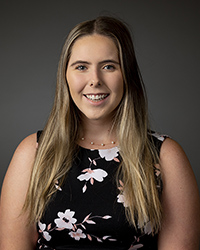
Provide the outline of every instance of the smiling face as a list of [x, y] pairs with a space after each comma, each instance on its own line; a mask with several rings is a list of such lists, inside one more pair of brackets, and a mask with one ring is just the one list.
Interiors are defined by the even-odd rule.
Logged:
[[68, 63], [66, 74], [67, 81], [72, 99], [83, 115], [84, 120], [85, 119], [99, 120], [100, 119], [106, 122], [110, 122], [114, 111], [121, 101], [123, 94], [123, 79], [119, 59], [117, 47], [111, 38], [96, 34], [80, 37], [74, 44], [72, 48], [71, 56]]

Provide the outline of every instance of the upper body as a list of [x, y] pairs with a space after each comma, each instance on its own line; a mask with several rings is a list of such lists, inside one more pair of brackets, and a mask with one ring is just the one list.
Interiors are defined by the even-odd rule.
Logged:
[[[199, 196], [195, 178], [188, 160], [183, 150], [176, 142], [168, 138], [163, 143], [160, 153], [160, 167], [162, 170], [162, 176], [163, 186], [162, 197], [163, 213], [164, 217], [162, 223], [162, 228], [159, 233], [158, 246], [159, 250], [171, 249], [178, 250], [198, 250], [199, 232]], [[0, 216], [0, 249], [5, 250], [16, 250], [20, 249], [27, 250], [35, 249], [38, 238], [36, 223], [26, 227], [27, 220], [26, 215], [19, 216], [25, 197], [36, 150], [36, 134], [33, 134], [22, 141], [18, 147], [14, 155], [5, 178], [2, 190]]]
[[[58, 180], [55, 184], [57, 191], [52, 197], [42, 217], [37, 224], [39, 235], [37, 249], [68, 249], [72, 248], [85, 249], [113, 249], [124, 250], [142, 247], [142, 249], [157, 249], [157, 234], [152, 235], [152, 229], [150, 221], [146, 221], [143, 232], [136, 221], [137, 229], [129, 223], [125, 215], [125, 209], [128, 205], [126, 194], [123, 190], [124, 183], [121, 179], [116, 183], [116, 174], [119, 169], [122, 160], [118, 146], [114, 145], [108, 149], [92, 149], [79, 147], [77, 156], [74, 160], [72, 166], [63, 183]], [[159, 168], [155, 165], [154, 170], [156, 185], [160, 196], [162, 192], [162, 182]], [[151, 133], [155, 146], [159, 152], [162, 144], [166, 137], [159, 135], [156, 133]], [[41, 133], [39, 130], [38, 136], [39, 138]]]
[[[136, 223], [134, 214], [137, 214], [139, 225], [144, 225], [149, 215], [152, 223], [157, 222], [152, 226], [159, 227], [158, 240], [158, 250], [166, 250], [197, 250], [199, 242], [199, 212], [200, 206], [198, 189], [191, 166], [183, 150], [174, 140], [167, 138], [162, 144], [158, 158], [154, 147], [147, 137], [148, 133], [148, 125], [145, 95], [130, 36], [125, 27], [122, 23], [111, 18], [101, 18], [78, 25], [71, 33], [64, 46], [59, 65], [56, 96], [53, 109], [48, 122], [44, 130], [38, 149], [36, 134], [31, 135], [23, 140], [18, 147], [9, 166], [2, 188], [0, 208], [0, 250], [27, 250], [36, 249], [38, 235], [36, 224], [47, 207], [47, 202], [52, 196], [58, 178], [63, 180], [68, 174], [78, 147], [93, 149], [107, 149], [118, 146], [122, 160], [120, 166], [128, 205], [125, 209], [129, 212], [130, 224]], [[152, 163], [157, 163], [161, 173], [163, 188], [161, 200], [157, 192]], [[159, 203], [162, 207], [162, 221], [159, 221], [161, 211]], [[46, 226], [40, 225], [40, 230], [44, 231]], [[48, 231], [52, 225], [48, 225]], [[63, 230], [59, 226], [57, 230]]]

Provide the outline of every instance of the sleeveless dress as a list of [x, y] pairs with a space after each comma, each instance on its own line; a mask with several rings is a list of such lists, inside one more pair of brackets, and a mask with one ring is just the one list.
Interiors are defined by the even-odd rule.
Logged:
[[[119, 191], [123, 189], [123, 184], [121, 180], [118, 187], [115, 180], [115, 175], [121, 160], [118, 147], [114, 147], [110, 149], [106, 149], [92, 150], [80, 147], [77, 159], [74, 162], [62, 186], [60, 186], [58, 181], [54, 184], [57, 191], [52, 197], [50, 202], [46, 209], [43, 217], [37, 224], [37, 228], [39, 236], [36, 249], [47, 250], [91, 249], [95, 250], [100, 249], [132, 250], [138, 249], [145, 250], [150, 249], [157, 250], [157, 235], [152, 235], [150, 222], [146, 223], [143, 233], [139, 227], [136, 229], [128, 223], [125, 214], [124, 207], [127, 207], [125, 196]], [[152, 132], [153, 140], [158, 152], [166, 136]], [[162, 190], [162, 183], [159, 169], [155, 168], [155, 177], [160, 195]], [[41, 131], [38, 132], [38, 141]]]

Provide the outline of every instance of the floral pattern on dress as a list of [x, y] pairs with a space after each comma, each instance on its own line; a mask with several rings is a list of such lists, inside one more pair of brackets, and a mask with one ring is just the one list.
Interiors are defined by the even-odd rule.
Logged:
[[58, 180], [56, 180], [54, 185], [57, 190], [62, 191], [62, 189], [59, 185], [59, 184]]
[[82, 237], [83, 239], [87, 237], [86, 236], [81, 229], [77, 229], [77, 231], [71, 231], [70, 230], [69, 235], [76, 240], [80, 240]]
[[120, 190], [120, 194], [118, 194], [117, 198], [117, 202], [120, 203], [122, 203], [124, 207], [128, 207], [128, 203], [126, 197], [126, 196], [123, 190], [124, 185], [122, 181], [120, 179], [119, 182], [120, 186], [117, 188]]
[[[52, 246], [54, 238], [54, 233], [62, 231], [62, 237], [66, 237], [66, 242], [70, 239], [75, 241], [74, 245], [79, 244], [87, 244], [87, 240], [93, 242], [94, 246], [98, 242], [103, 244], [105, 242], [117, 242], [114, 244], [120, 244], [117, 237], [111, 233], [106, 233], [103, 236], [93, 232], [92, 227], [95, 232], [99, 225], [104, 227], [104, 223], [102, 224], [101, 220], [117, 220], [113, 212], [105, 212], [106, 215], [94, 215], [99, 213], [94, 211], [88, 210], [86, 212], [78, 213], [81, 208], [76, 210], [72, 209], [69, 205], [68, 209], [64, 208], [62, 212], [59, 209], [59, 205], [55, 216], [49, 220], [45, 219], [38, 222], [38, 231], [40, 235], [38, 242], [38, 249], [50, 249], [55, 250], [56, 246]], [[101, 188], [105, 186], [99, 187], [94, 183], [103, 183], [105, 179], [109, 176], [108, 180], [114, 177], [112, 171], [107, 171], [107, 166], [117, 170], [118, 164], [114, 164], [120, 162], [119, 147], [116, 147], [109, 149], [89, 150], [85, 149], [84, 156], [84, 164], [78, 165], [79, 170], [74, 172], [73, 179], [78, 180], [80, 190], [82, 194], [86, 192], [88, 188], [96, 188], [102, 190]], [[128, 241], [128, 247], [125, 249], [134, 250], [145, 249], [146, 245], [145, 241], [148, 236], [152, 234], [151, 222], [147, 222], [144, 227], [144, 232], [138, 226], [138, 231], [131, 231], [131, 237], [130, 235], [123, 238], [125, 244], [127, 244], [126, 238]], [[119, 185], [116, 191], [119, 191], [114, 193], [115, 203], [119, 206], [127, 207], [126, 195], [123, 191], [123, 182], [119, 179]], [[161, 190], [162, 186], [161, 174], [159, 165], [155, 165], [154, 168], [155, 176], [157, 183], [157, 188]], [[55, 186], [59, 194], [65, 194], [66, 192], [64, 185], [61, 187], [58, 181], [55, 181]], [[156, 133], [151, 133], [155, 138], [161, 142], [165, 139], [165, 135], [160, 135]], [[59, 203], [59, 199], [55, 201]], [[87, 217], [83, 215], [87, 213]], [[83, 220], [77, 218], [84, 218]], [[57, 233], [55, 237], [57, 240]], [[87, 165], [85, 166], [85, 161]], [[65, 203], [70, 204], [72, 203]]]
[[[135, 235], [134, 240], [131, 245], [129, 249], [127, 250], [136, 250], [141, 248], [145, 245], [141, 242], [142, 237], [144, 237], [146, 235], [150, 235], [152, 234], [152, 230], [151, 223], [149, 220], [145, 225], [144, 228], [144, 232], [140, 234], [142, 235], [136, 237]], [[139, 226], [138, 224], [138, 229], [142, 229]]]
[[[42, 233], [42, 234], [46, 241], [50, 241], [51, 237], [50, 233], [54, 230], [60, 231], [67, 230], [70, 237], [75, 239], [77, 241], [88, 238], [91, 242], [95, 238], [98, 242], [102, 242], [106, 240], [111, 241], [117, 241], [109, 235], [106, 235], [102, 237], [99, 237], [92, 234], [87, 233], [86, 226], [87, 228], [87, 224], [95, 225], [96, 224], [95, 219], [98, 218], [105, 220], [107, 220], [113, 218], [109, 215], [101, 216], [92, 216], [92, 213], [91, 213], [85, 217], [83, 221], [81, 223], [77, 223], [77, 219], [74, 217], [75, 213], [76, 212], [69, 210], [71, 209], [68, 209], [64, 211], [66, 212], [59, 212], [57, 213], [58, 217], [54, 221], [54, 222], [56, 226], [53, 228], [51, 222], [47, 227], [47, 225], [40, 222], [38, 222], [39, 232]], [[45, 245], [42, 246], [45, 247]]]
[[150, 132], [152, 133], [148, 133], [155, 137], [159, 140], [163, 142], [167, 136], [168, 138], [169, 136], [165, 134], [160, 134], [156, 132]]
[[43, 237], [47, 240], [45, 241], [50, 241], [51, 239], [51, 237], [48, 231], [48, 230], [49, 229], [45, 230], [46, 228], [46, 224], [44, 224], [40, 222], [38, 224], [39, 228], [39, 232], [42, 233]]
[[73, 228], [73, 224], [76, 223], [77, 220], [74, 218], [73, 217], [75, 213], [75, 212], [69, 210], [71, 209], [67, 209], [64, 213], [62, 212], [58, 212], [58, 217], [60, 217], [54, 220], [54, 221], [57, 227], [57, 228], [64, 229], [71, 229]]
[[[96, 169], [92, 169], [92, 166], [96, 167], [98, 164], [98, 160], [100, 160], [104, 158], [106, 161], [110, 161], [114, 160], [115, 162], [119, 162], [121, 161], [117, 158], [119, 155], [119, 151], [118, 147], [112, 147], [114, 148], [106, 149], [99, 149], [98, 152], [100, 156], [94, 159], [92, 159], [89, 157], [88, 156], [89, 163], [89, 167], [83, 170], [82, 171], [83, 174], [82, 174], [77, 177], [80, 181], [84, 181], [85, 179], [85, 183], [82, 189], [82, 192], [85, 193], [87, 189], [87, 184], [90, 179], [90, 184], [93, 185], [95, 180], [99, 182], [103, 182], [104, 178], [107, 177], [108, 173], [105, 170], [97, 168]], [[95, 150], [90, 150], [93, 151]]]
[[106, 161], [110, 161], [115, 160], [113, 161], [119, 162], [119, 159], [117, 158], [119, 155], [119, 151], [118, 147], [112, 147], [114, 148], [106, 149], [99, 149], [98, 151], [101, 158], [105, 158]]
[[[139, 236], [134, 236], [134, 240], [131, 245], [129, 249], [127, 250], [135, 250], [143, 248], [144, 246], [141, 241], [143, 236], [147, 235], [151, 235], [152, 233], [152, 229], [151, 222], [149, 221], [145, 223], [144, 228], [144, 232]], [[124, 208], [128, 207], [128, 201], [127, 203], [125, 192], [123, 191], [124, 187], [123, 181], [119, 180], [119, 184], [118, 188], [120, 192], [117, 197], [117, 202], [122, 204], [124, 207]], [[154, 171], [156, 178], [157, 186], [158, 190], [161, 190], [161, 182], [162, 182], [161, 178], [161, 174], [159, 166], [159, 164], [156, 164], [154, 167]], [[140, 226], [138, 224], [137, 228], [140, 230], [141, 230]]]
[[[135, 245], [131, 245], [131, 247], [127, 250], [136, 250], [141, 248], [145, 245], [141, 244], [137, 244]], [[137, 242], [137, 237], [136, 240]]]
[[92, 160], [89, 156], [88, 158], [89, 162], [89, 167], [83, 170], [82, 171], [83, 174], [80, 175], [76, 178], [80, 180], [80, 181], [84, 181], [85, 179], [85, 183], [82, 189], [82, 192], [85, 193], [87, 189], [87, 184], [90, 179], [90, 184], [93, 185], [95, 180], [101, 183], [108, 174], [105, 170], [96, 168], [97, 169], [92, 169], [92, 165], [97, 166], [97, 160], [101, 159], [100, 158], [96, 158]]
[[[38, 225], [39, 229], [39, 233], [41, 233], [43, 238], [48, 242], [50, 241], [52, 237], [51, 238], [50, 231], [52, 231], [51, 228], [51, 222], [48, 226], [44, 223], [41, 223], [39, 220]], [[42, 241], [42, 238], [39, 238], [37, 242], [39, 245], [39, 249], [45, 248], [49, 248], [49, 246], [48, 246], [40, 241]], [[53, 250], [56, 250], [52, 248], [50, 248]]]

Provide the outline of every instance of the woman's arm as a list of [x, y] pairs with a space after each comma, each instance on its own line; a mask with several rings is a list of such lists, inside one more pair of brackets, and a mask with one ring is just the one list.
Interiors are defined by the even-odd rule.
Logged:
[[27, 218], [26, 214], [20, 215], [25, 199], [29, 183], [30, 176], [35, 156], [36, 150], [36, 134], [33, 134], [24, 139], [19, 145], [16, 150], [12, 159], [5, 177], [4, 182], [2, 188], [0, 204], [0, 250], [31, 250], [35, 249], [37, 239], [37, 235], [36, 226], [34, 225], [27, 226]]
[[163, 207], [163, 218], [161, 232], [159, 233], [158, 250], [199, 250], [200, 224], [200, 202], [197, 184], [190, 164], [183, 150], [178, 143], [168, 138], [164, 142], [161, 148], [160, 157], [160, 161], [163, 183], [162, 205]]

